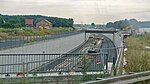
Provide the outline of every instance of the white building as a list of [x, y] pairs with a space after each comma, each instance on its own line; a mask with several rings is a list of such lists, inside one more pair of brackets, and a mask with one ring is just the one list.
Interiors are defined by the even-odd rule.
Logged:
[[146, 31], [146, 33], [150, 33], [150, 28], [139, 28], [139, 33], [144, 34]]

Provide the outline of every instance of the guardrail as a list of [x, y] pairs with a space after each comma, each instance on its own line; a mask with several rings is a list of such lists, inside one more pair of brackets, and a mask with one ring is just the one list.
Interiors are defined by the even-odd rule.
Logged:
[[[144, 72], [136, 73], [132, 74], [119, 76], [109, 78], [101, 79], [103, 80], [92, 81], [84, 83], [81, 84], [109, 84], [107, 83], [112, 84], [129, 84], [143, 81], [150, 80], [150, 71], [146, 71]], [[149, 84], [150, 82], [148, 83], [146, 84]]]
[[[65, 74], [68, 76], [62, 75], [64, 74], [60, 74], [56, 76], [55, 76], [52, 74], [50, 74], [54, 76], [52, 76], [46, 75], [51, 73], [42, 74], [37, 76], [38, 75], [34, 75], [30, 77], [21, 77], [9, 78], [11, 77], [4, 78], [0, 78], [0, 82], [6, 84], [4, 83], [11, 84], [18, 84], [23, 83], [21, 84], [37, 83], [46, 83], [50, 84], [48, 83], [53, 84], [128, 84], [140, 82], [145, 81], [145, 84], [149, 84], [150, 83], [149, 79], [150, 81], [150, 71], [145, 71], [147, 72], [142, 72], [133, 74], [118, 76], [117, 77], [105, 78], [106, 79], [101, 78], [101, 80], [86, 82], [82, 81], [81, 78], [83, 77], [81, 73], [81, 75], [79, 74], [75, 75]], [[90, 77], [91, 78], [96, 76], [91, 74]]]

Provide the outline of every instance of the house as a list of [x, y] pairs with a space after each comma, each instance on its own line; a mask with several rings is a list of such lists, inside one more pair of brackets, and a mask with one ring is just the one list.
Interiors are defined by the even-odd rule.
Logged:
[[51, 29], [52, 27], [52, 23], [45, 19], [43, 19], [41, 20], [37, 22], [36, 22], [35, 26], [36, 24], [36, 28]]
[[33, 27], [33, 19], [25, 19], [25, 26], [28, 27]]

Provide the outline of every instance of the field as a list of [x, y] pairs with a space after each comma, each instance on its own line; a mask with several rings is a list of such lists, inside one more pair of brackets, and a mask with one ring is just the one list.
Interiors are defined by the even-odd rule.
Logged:
[[150, 70], [150, 34], [144, 34], [146, 35], [136, 36], [132, 37], [134, 36], [132, 36], [125, 39], [125, 45], [127, 48], [127, 52], [126, 50], [125, 55], [126, 65], [124, 67], [125, 71], [128, 72], [138, 72]]
[[70, 27], [66, 28], [62, 27], [56, 28], [57, 27], [50, 29], [41, 29], [27, 28], [20, 28], [8, 29], [0, 28], [0, 39], [4, 39], [13, 37], [18, 36], [40, 36], [44, 35], [57, 34], [69, 32], [72, 32], [73, 30], [74, 29]]

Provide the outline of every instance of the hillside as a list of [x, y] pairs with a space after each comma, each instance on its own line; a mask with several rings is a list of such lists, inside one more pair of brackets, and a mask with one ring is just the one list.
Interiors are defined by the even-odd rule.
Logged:
[[72, 18], [67, 19], [67, 18], [52, 17], [48, 16], [36, 15], [4, 15], [0, 14], [0, 26], [1, 28], [4, 23], [8, 25], [12, 28], [15, 27], [13, 28], [21, 27], [25, 27], [25, 23], [24, 25], [25, 21], [25, 19], [32, 19], [34, 24], [35, 24], [37, 20], [41, 19], [45, 19], [52, 23], [53, 25], [51, 26], [56, 27], [72, 27], [74, 22]]
[[126, 19], [125, 20], [121, 20], [113, 22], [108, 22], [106, 25], [107, 28], [111, 28], [122, 29], [127, 28], [127, 27], [136, 29], [143, 28], [150, 28], [150, 21], [139, 21], [135, 19], [128, 19], [130, 20]]

